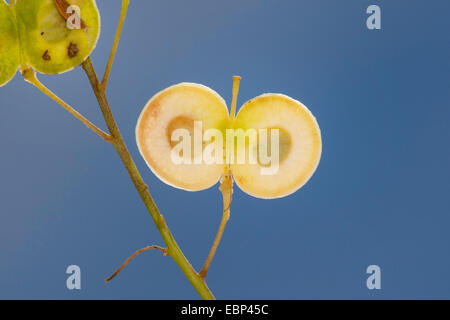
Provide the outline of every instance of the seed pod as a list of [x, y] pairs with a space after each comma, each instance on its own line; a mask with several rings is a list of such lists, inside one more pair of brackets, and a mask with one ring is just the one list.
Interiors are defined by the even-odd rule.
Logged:
[[[315, 171], [320, 161], [322, 146], [320, 129], [315, 118], [305, 105], [300, 102], [282, 94], [263, 94], [246, 102], [239, 111], [236, 117], [235, 127], [247, 129], [252, 128], [258, 132], [258, 137], [254, 152], [258, 157], [258, 161], [252, 164], [248, 162], [241, 164], [235, 163], [230, 166], [237, 185], [245, 192], [255, 197], [268, 199], [284, 197], [298, 190], [308, 181]], [[270, 155], [270, 163], [264, 164], [262, 160], [262, 154]], [[278, 138], [271, 144], [275, 128]], [[261, 132], [267, 133], [267, 139], [261, 139]], [[276, 161], [274, 156], [277, 152]]]
[[81, 64], [91, 53], [95, 47], [100, 34], [100, 17], [95, 0], [17, 0], [16, 17], [24, 59], [31, 67], [42, 73], [49, 74], [56, 74], [68, 71]]
[[224, 100], [213, 90], [202, 85], [191, 83], [182, 83], [163, 90], [150, 99], [139, 118], [136, 129], [137, 143], [141, 154], [152, 171], [163, 181], [172, 186], [190, 191], [199, 191], [210, 187], [216, 183], [229, 166], [237, 185], [245, 192], [255, 197], [268, 199], [287, 196], [302, 187], [314, 173], [320, 160], [322, 146], [320, 129], [314, 116], [302, 103], [282, 94], [265, 94], [252, 99], [244, 104], [235, 118], [228, 114]]
[[[217, 183], [223, 171], [223, 163], [205, 164], [203, 157], [202, 149], [206, 148], [208, 143], [204, 139], [204, 133], [209, 129], [216, 129], [224, 133], [229, 121], [227, 108], [224, 100], [214, 91], [206, 86], [190, 83], [182, 83], [168, 88], [155, 95], [147, 104], [140, 116], [136, 129], [137, 144], [142, 155], [153, 172], [162, 180], [171, 186], [191, 191], [197, 191], [209, 188]], [[181, 157], [186, 164], [174, 159], [175, 155]], [[186, 146], [185, 150], [173, 153], [182, 146]], [[181, 135], [184, 131], [187, 136], [178, 135], [178, 131]], [[201, 148], [194, 148], [198, 144]]]
[[4, 85], [11, 80], [17, 71], [20, 61], [20, 53], [17, 29], [13, 12], [8, 4], [4, 0], [0, 0], [0, 87]]

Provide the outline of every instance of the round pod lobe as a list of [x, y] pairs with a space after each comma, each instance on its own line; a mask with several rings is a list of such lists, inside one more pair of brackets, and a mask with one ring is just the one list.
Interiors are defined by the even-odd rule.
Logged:
[[31, 1], [19, 0], [17, 4], [17, 18], [22, 48], [27, 61], [37, 72], [48, 74], [56, 74], [68, 71], [79, 65], [89, 56], [96, 46], [100, 33], [100, 17], [95, 0], [35, 0]]
[[20, 53], [18, 35], [14, 17], [11, 7], [3, 0], [0, 0], [0, 87], [4, 85], [12, 79], [17, 71], [20, 63]]
[[229, 124], [229, 116], [225, 101], [213, 90], [203, 85], [191, 83], [180, 83], [158, 93], [150, 99], [140, 115], [136, 128], [136, 139], [141, 154], [155, 175], [171, 186], [190, 191], [197, 191], [206, 189], [217, 183], [224, 170], [224, 163], [208, 163], [204, 161], [204, 155], [208, 145], [211, 140], [203, 138], [206, 131], [213, 128], [223, 134]]
[[[233, 126], [244, 130], [253, 129], [259, 133], [253, 151], [257, 156], [257, 161], [241, 163], [232, 163], [231, 167], [234, 178], [237, 184], [244, 192], [259, 198], [278, 198], [291, 194], [303, 186], [309, 179], [316, 169], [320, 160], [322, 146], [320, 130], [315, 118], [303, 104], [287, 96], [279, 94], [264, 94], [245, 103], [240, 110]], [[273, 161], [268, 162], [266, 157], [262, 162], [258, 152], [262, 149], [269, 159], [274, 155], [271, 143], [271, 138], [274, 133], [273, 129], [278, 129], [279, 157], [278, 165]], [[266, 129], [266, 144], [262, 145], [261, 139], [260, 129]], [[249, 143], [247, 143], [244, 150], [240, 151], [250, 155]]]

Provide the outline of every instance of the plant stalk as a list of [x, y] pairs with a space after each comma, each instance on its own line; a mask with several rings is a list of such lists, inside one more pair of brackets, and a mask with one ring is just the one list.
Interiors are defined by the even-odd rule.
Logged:
[[[202, 278], [206, 278], [207, 273], [214, 257], [223, 235], [225, 228], [230, 217], [230, 209], [232, 200], [233, 186], [233, 180], [231, 171], [229, 163], [225, 163], [224, 172], [219, 189], [221, 191], [223, 198], [223, 213], [222, 217], [217, 234], [216, 235], [209, 253], [199, 274]], [[230, 118], [233, 123], [234, 119], [235, 121], [237, 100], [238, 96], [241, 78], [240, 76], [233, 76], [233, 80], [232, 99], [230, 110]], [[227, 154], [232, 151], [227, 149]]]
[[173, 258], [175, 262], [179, 267], [193, 286], [203, 299], [211, 300], [215, 299], [203, 278], [198, 274], [186, 258], [174, 238], [168, 227], [164, 218], [159, 211], [154, 201], [149, 192], [148, 188], [136, 166], [129, 152], [115, 120], [105, 93], [102, 89], [95, 70], [89, 57], [83, 62], [82, 66], [90, 82], [98, 102], [111, 136], [113, 145], [121, 159], [133, 183], [150, 214], [167, 247], [167, 255]]
[[117, 51], [122, 32], [130, 1], [131, 0], [122, 0], [122, 4], [120, 16], [113, 44], [107, 64], [101, 84], [101, 89], [105, 92], [107, 86], [111, 70]]
[[90, 129], [100, 136], [101, 138], [110, 143], [111, 143], [111, 136], [100, 129], [86, 118], [68, 104], [54, 93], [50, 90], [38, 80], [35, 70], [29, 68], [22, 71], [22, 74], [25, 80], [26, 81], [33, 85], [42, 92], [56, 102], [66, 110], [77, 119], [83, 123]]
[[203, 279], [205, 279], [210, 266], [222, 238], [225, 228], [230, 217], [230, 209], [232, 200], [233, 186], [233, 181], [231, 171], [227, 170], [222, 179], [221, 184], [219, 188], [222, 193], [223, 199], [223, 212], [222, 219], [220, 223], [218, 231], [214, 240], [213, 244], [202, 268], [199, 274]]

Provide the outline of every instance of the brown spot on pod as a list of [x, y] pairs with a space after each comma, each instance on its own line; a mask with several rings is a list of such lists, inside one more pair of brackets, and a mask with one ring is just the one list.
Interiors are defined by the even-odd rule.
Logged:
[[50, 61], [51, 60], [51, 56], [49, 54], [49, 50], [46, 50], [42, 56], [42, 59], [46, 61]]
[[78, 46], [75, 44], [71, 42], [68, 48], [68, 56], [71, 58], [73, 58], [77, 56], [79, 51]]

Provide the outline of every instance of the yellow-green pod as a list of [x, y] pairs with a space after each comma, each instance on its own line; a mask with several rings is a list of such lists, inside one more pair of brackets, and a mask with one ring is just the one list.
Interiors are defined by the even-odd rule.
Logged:
[[100, 15], [95, 0], [18, 0], [16, 6], [16, 14], [22, 50], [26, 63], [40, 73], [49, 74], [56, 74], [68, 71], [79, 65], [89, 56], [96, 46], [100, 33]]
[[4, 85], [12, 79], [17, 71], [20, 63], [20, 52], [18, 39], [18, 35], [13, 12], [11, 8], [4, 0], [0, 0], [0, 87]]

